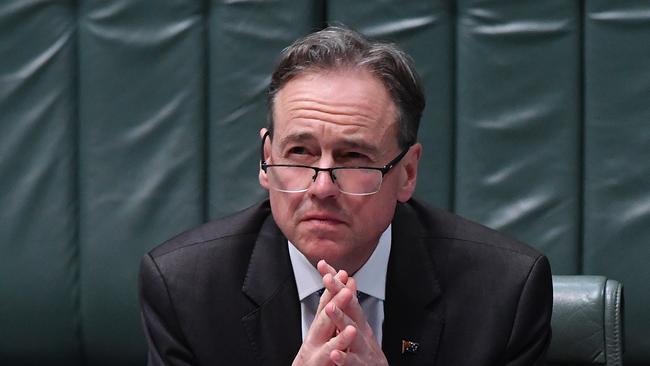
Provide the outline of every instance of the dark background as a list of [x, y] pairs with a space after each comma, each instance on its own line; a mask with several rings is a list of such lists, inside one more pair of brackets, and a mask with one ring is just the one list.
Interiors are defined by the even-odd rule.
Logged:
[[417, 195], [430, 202], [509, 233], [544, 251], [550, 258], [554, 274], [601, 274], [625, 284], [627, 364], [650, 364], [650, 30], [650, 2], [638, 0], [425, 1], [117, 0], [3, 0], [0, 4], [0, 360], [1, 364], [143, 365], [145, 356], [136, 291], [138, 265], [141, 254], [177, 232], [243, 208], [265, 196], [257, 182], [259, 129], [266, 124], [265, 88], [279, 51], [296, 38], [332, 22], [342, 22], [370, 35], [397, 42], [412, 55], [427, 89], [427, 106], [419, 134], [424, 150]]

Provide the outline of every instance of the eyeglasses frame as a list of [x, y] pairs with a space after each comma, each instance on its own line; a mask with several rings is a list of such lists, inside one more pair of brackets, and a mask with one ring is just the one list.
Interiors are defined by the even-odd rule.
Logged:
[[[322, 171], [328, 172], [332, 182], [336, 184], [336, 178], [334, 174], [335, 170], [348, 169], [363, 169], [376, 170], [382, 172], [382, 183], [383, 181], [383, 177], [394, 167], [399, 163], [409, 150], [411, 146], [409, 146], [402, 151], [397, 156], [382, 167], [354, 166], [322, 168], [305, 165], [295, 164], [268, 164], [264, 159], [264, 145], [267, 138], [270, 138], [270, 132], [266, 131], [262, 138], [261, 145], [261, 151], [260, 168], [267, 174], [267, 168], [272, 167], [292, 167], [309, 168], [314, 170], [314, 176], [311, 178], [313, 183], [317, 178], [319, 173]], [[341, 193], [360, 196], [365, 195], [371, 195], [377, 193], [379, 190], [369, 193], [356, 193], [342, 192], [337, 183], [337, 187]], [[304, 189], [295, 191], [282, 191], [289, 193], [299, 193], [307, 191], [309, 187]]]

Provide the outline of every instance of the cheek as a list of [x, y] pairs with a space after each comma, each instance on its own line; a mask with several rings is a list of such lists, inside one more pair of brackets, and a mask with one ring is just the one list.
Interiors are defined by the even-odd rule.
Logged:
[[294, 226], [293, 222], [294, 214], [300, 202], [300, 197], [302, 194], [294, 193], [296, 194], [289, 194], [270, 190], [269, 195], [273, 216], [277, 224], [281, 227], [285, 226], [289, 228]]
[[395, 182], [391, 180], [392, 181], [384, 182], [388, 184], [382, 186], [381, 190], [365, 205], [358, 208], [357, 217], [361, 218], [366, 221], [366, 225], [371, 225], [374, 223], [379, 226], [386, 225], [391, 222], [397, 202], [397, 188]]
[[394, 194], [386, 194], [383, 190], [371, 199], [364, 202], [349, 202], [350, 213], [355, 223], [356, 230], [363, 232], [373, 232], [379, 229], [382, 231], [392, 220], [396, 204], [396, 200]]

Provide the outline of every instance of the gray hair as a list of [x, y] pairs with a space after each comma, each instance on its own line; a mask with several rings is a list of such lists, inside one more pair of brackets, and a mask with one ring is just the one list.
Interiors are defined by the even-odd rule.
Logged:
[[268, 111], [269, 133], [273, 137], [273, 114], [275, 98], [278, 92], [293, 78], [306, 72], [344, 68], [364, 68], [377, 77], [385, 86], [397, 108], [398, 142], [400, 148], [406, 148], [416, 143], [418, 128], [425, 102], [423, 90], [411, 58], [394, 44], [370, 40], [361, 34], [347, 28], [331, 26], [297, 40], [283, 51], [279, 62], [272, 76], [268, 92]]

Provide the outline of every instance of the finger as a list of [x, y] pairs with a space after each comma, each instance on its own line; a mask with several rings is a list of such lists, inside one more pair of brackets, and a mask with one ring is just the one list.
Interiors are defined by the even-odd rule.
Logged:
[[322, 304], [324, 308], [328, 303], [333, 303], [337, 306], [342, 309], [346, 308], [353, 299], [354, 295], [352, 291], [345, 287], [332, 296], [331, 300], [327, 303]]
[[376, 363], [370, 363], [367, 361], [362, 361], [360, 357], [356, 354], [352, 352], [346, 352], [335, 350], [330, 353], [330, 357], [329, 361], [333, 363], [337, 366], [340, 366], [348, 364], [351, 365], [366, 365], [370, 364], [373, 365]]
[[348, 275], [346, 271], [340, 270], [337, 272], [334, 267], [330, 265], [324, 260], [320, 260], [317, 264], [317, 268], [322, 277], [328, 274], [330, 274], [340, 281], [344, 284], [347, 282]]
[[329, 361], [337, 366], [348, 365], [379, 365], [382, 363], [376, 363], [375, 359], [367, 360], [362, 360], [361, 355], [348, 351], [349, 352], [335, 351], [339, 354], [334, 357], [343, 356], [337, 362], [332, 358], [334, 351], [330, 354]]
[[346, 287], [356, 294], [357, 290], [357, 286], [356, 281], [353, 277], [350, 277], [347, 281], [345, 285]]
[[329, 350], [328, 355], [334, 350], [343, 351], [347, 350], [355, 340], [358, 334], [357, 329], [351, 326], [345, 328], [334, 337], [329, 340], [326, 344], [326, 346]]
[[326, 289], [321, 296], [319, 300], [319, 304], [317, 309], [316, 314], [319, 314], [325, 306], [326, 304], [330, 302], [333, 296], [330, 292]]
[[328, 341], [332, 336], [336, 330], [336, 326], [328, 315], [324, 311], [316, 314], [315, 318], [311, 325], [305, 338], [305, 343], [316, 344], [322, 344]]
[[347, 355], [345, 352], [338, 350], [332, 350], [330, 353], [330, 361], [334, 363], [335, 365], [340, 366], [345, 364], [345, 360]]
[[337, 281], [340, 285], [344, 285], [344, 287], [349, 279], [349, 276], [346, 270], [339, 270], [335, 276], [334, 277], [335, 281]]
[[[373, 334], [372, 329], [368, 323], [364, 312], [357, 298], [356, 292], [347, 287], [344, 289], [340, 290], [338, 294], [334, 297], [330, 303], [334, 304], [337, 307], [356, 324], [357, 328], [366, 335]], [[355, 288], [354, 283], [352, 287]]]
[[[357, 335], [351, 343], [346, 351], [344, 358], [353, 361], [356, 353], [360, 351], [362, 353], [374, 348], [381, 348], [375, 344], [377, 344], [371, 329], [369, 333], [364, 333], [354, 321], [332, 303], [330, 303], [325, 309], [325, 311], [335, 325], [337, 329], [346, 329], [353, 328], [357, 330]], [[343, 363], [336, 363], [332, 358], [332, 354], [330, 354], [330, 359], [338, 365]]]
[[309, 347], [305, 348], [305, 344], [303, 343], [296, 356], [292, 364], [294, 366], [302, 366], [306, 365], [313, 366], [329, 366], [333, 364], [330, 358], [330, 355], [327, 350], [323, 350], [318, 347]]
[[320, 260], [317, 264], [317, 268], [322, 277], [323, 276], [324, 276], [328, 273], [332, 275], [336, 275], [336, 270], [324, 260]]
[[[323, 284], [326, 290], [327, 290], [334, 295], [339, 291], [347, 286], [345, 282], [349, 281], [348, 276], [346, 271], [340, 270], [334, 277], [330, 274], [326, 274], [323, 278]], [[344, 282], [341, 280], [346, 280]]]
[[321, 296], [319, 300], [319, 305], [317, 309], [317, 314], [321, 312], [325, 305], [330, 302], [334, 295], [336, 295], [340, 289], [344, 287], [343, 285], [337, 288], [336, 282], [331, 274], [328, 273], [323, 276], [323, 283], [325, 287], [325, 290]]
[[332, 302], [325, 307], [325, 312], [330, 319], [331, 319], [335, 326], [340, 331], [344, 329], [348, 326], [357, 327], [356, 323], [348, 316], [338, 307]]
[[329, 303], [333, 297], [342, 289], [345, 288], [346, 284], [349, 280], [348, 275], [346, 271], [341, 270], [334, 276], [330, 273], [326, 273], [323, 278], [323, 283], [325, 287], [325, 290], [319, 301], [319, 305], [317, 311], [318, 314], [328, 302]]

